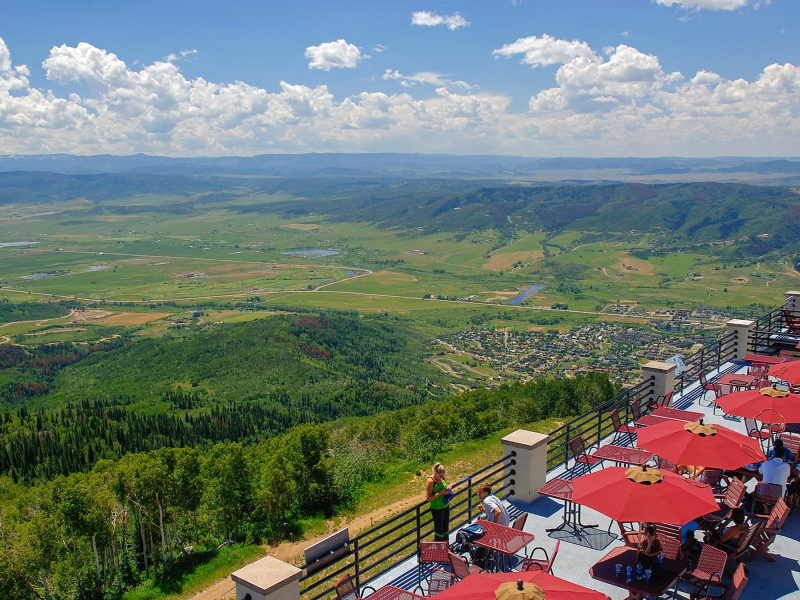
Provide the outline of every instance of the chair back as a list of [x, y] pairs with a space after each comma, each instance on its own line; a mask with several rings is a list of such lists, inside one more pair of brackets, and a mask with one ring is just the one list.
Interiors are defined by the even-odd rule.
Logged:
[[527, 520], [528, 515], [527, 511], [521, 515], [513, 522], [512, 527], [513, 529], [522, 531]]
[[707, 377], [706, 379], [705, 371], [701, 369], [698, 373], [698, 377], [699, 381], [701, 387], [706, 387], [708, 384]]
[[732, 580], [732, 586], [728, 588], [726, 598], [726, 600], [737, 600], [748, 582], [746, 575], [745, 567], [744, 563], [740, 563], [733, 575]]
[[757, 521], [750, 526], [746, 534], [741, 539], [736, 549], [733, 554], [732, 558], [737, 559], [745, 553], [747, 552], [751, 544], [764, 526], [763, 521]]
[[732, 478], [729, 484], [724, 498], [723, 503], [730, 508], [735, 508], [739, 506], [743, 500], [746, 489], [744, 484], [739, 478]]
[[454, 574], [435, 567], [432, 568], [429, 580], [428, 596], [432, 596], [448, 588], [455, 583], [456, 577]]
[[705, 544], [702, 549], [698, 561], [697, 565], [694, 570], [703, 573], [706, 579], [710, 580], [716, 577], [720, 581], [728, 559], [728, 555], [724, 551], [714, 547], [709, 544]]
[[794, 352], [790, 350], [780, 350], [778, 354], [778, 357], [786, 359], [788, 361], [793, 361], [794, 359]]
[[546, 572], [552, 574], [552, 568], [560, 547], [560, 540], [558, 540], [551, 556], [547, 565]]
[[615, 432], [619, 432], [622, 426], [622, 423], [617, 409], [611, 410], [610, 416], [613, 426]]
[[423, 541], [420, 543], [419, 562], [422, 563], [441, 563], [446, 564], [450, 561], [448, 560], [449, 546], [447, 542], [438, 541]]
[[761, 502], [767, 504], [774, 505], [778, 500], [782, 498], [783, 492], [783, 488], [781, 485], [763, 482], [759, 482], [756, 486], [754, 496], [755, 502]]
[[463, 579], [470, 575], [469, 564], [465, 558], [452, 552], [448, 552], [448, 559], [450, 563], [453, 574], [460, 579]]
[[791, 433], [783, 433], [779, 434], [779, 438], [783, 441], [784, 447], [790, 451], [793, 455], [795, 460], [799, 459], [798, 458], [798, 452], [800, 452], [800, 436], [789, 434]]
[[662, 457], [658, 457], [658, 470], [668, 471], [674, 473], [678, 472], [676, 464]]
[[578, 460], [586, 457], [586, 452], [584, 444], [582, 439], [579, 435], [569, 440], [569, 445], [574, 459]]
[[638, 400], [634, 400], [634, 401], [630, 403], [630, 408], [633, 419], [635, 421], [640, 419], [642, 415], [641, 411], [641, 407]]
[[659, 533], [657, 537], [661, 545], [663, 557], [672, 560], [678, 560], [682, 546], [680, 538], [676, 538], [672, 536]]
[[669, 407], [672, 401], [673, 396], [674, 394], [674, 390], [669, 390], [664, 396], [662, 400], [659, 405], [661, 407]]
[[760, 378], [767, 377], [769, 369], [769, 365], [764, 363], [753, 363], [749, 368], [749, 374]]
[[745, 417], [744, 421], [746, 432], [748, 436], [758, 438], [760, 431], [760, 427], [757, 422], [753, 419]]
[[779, 498], [773, 506], [765, 525], [765, 529], [778, 532], [781, 529], [787, 518], [790, 512], [788, 506], [783, 498]]
[[715, 397], [719, 398], [729, 394], [733, 392], [734, 386], [730, 384], [720, 383], [716, 383], [718, 384], [714, 384], [714, 389]]
[[723, 475], [723, 471], [719, 469], [706, 469], [697, 477], [697, 481], [709, 485], [716, 494], [719, 491]]
[[794, 315], [791, 310], [784, 308], [782, 312], [783, 312], [784, 319], [788, 329], [793, 333], [800, 333], [800, 318]]
[[359, 600], [356, 588], [349, 573], [347, 573], [334, 585], [334, 589], [337, 596], [338, 600]]

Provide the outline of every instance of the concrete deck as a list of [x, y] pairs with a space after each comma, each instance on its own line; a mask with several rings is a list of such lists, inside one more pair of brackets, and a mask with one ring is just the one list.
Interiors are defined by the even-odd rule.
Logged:
[[[562, 517], [562, 503], [546, 498], [542, 498], [529, 504], [523, 504], [512, 501], [508, 504], [512, 519], [524, 512], [530, 513], [524, 529], [536, 535], [529, 548], [541, 546], [551, 553], [558, 539], [563, 540], [553, 568], [554, 574], [570, 581], [605, 593], [613, 600], [621, 600], [627, 597], [625, 590], [591, 579], [588, 569], [613, 548], [622, 544], [617, 534], [619, 528], [607, 517], [588, 509], [583, 509], [582, 522], [599, 524], [599, 528], [585, 530], [581, 539], [565, 531], [548, 533], [544, 530], [560, 525]], [[749, 581], [740, 600], [774, 600], [786, 598], [800, 598], [800, 515], [798, 510], [788, 518], [782, 531], [770, 548], [778, 562], [771, 563], [758, 556], [747, 564]], [[711, 407], [699, 404], [700, 391], [695, 384], [674, 399], [673, 406], [707, 414], [706, 423], [720, 424], [744, 433], [744, 426], [740, 419], [719, 414], [713, 416]], [[417, 570], [416, 559], [412, 559], [380, 578], [369, 583], [376, 588], [389, 583], [412, 590], [417, 584]], [[738, 363], [727, 363], [719, 372], [745, 372], [747, 368]], [[688, 598], [690, 587], [680, 587], [678, 597]], [[548, 473], [548, 480], [564, 472], [564, 468]], [[611, 536], [606, 532], [611, 524]], [[718, 373], [711, 372], [709, 379]], [[609, 437], [603, 443], [611, 443]]]

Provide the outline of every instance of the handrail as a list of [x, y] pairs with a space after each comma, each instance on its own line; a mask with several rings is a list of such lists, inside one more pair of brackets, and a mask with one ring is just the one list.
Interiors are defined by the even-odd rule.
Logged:
[[618, 410], [624, 423], [631, 420], [630, 403], [639, 402], [640, 409], [653, 397], [654, 377], [650, 378], [624, 391], [580, 416], [563, 425], [550, 433], [547, 452], [548, 464], [548, 470], [558, 467], [567, 463], [571, 456], [569, 445], [569, 440], [579, 435], [583, 439], [585, 446], [591, 446], [613, 432], [613, 424], [610, 418], [611, 411]]
[[[334, 578], [353, 570], [355, 583], [358, 588], [379, 577], [420, 552], [421, 540], [432, 533], [429, 503], [422, 502], [368, 529], [351, 540], [349, 551], [323, 569], [309, 572], [314, 562], [301, 565], [301, 592], [306, 600], [316, 600], [333, 595]], [[612, 411], [618, 410], [622, 423], [632, 421], [631, 404], [638, 403], [640, 410], [654, 399], [655, 376], [650, 377], [564, 424], [550, 433], [547, 451], [548, 470], [567, 464], [571, 454], [568, 441], [579, 434], [588, 448], [614, 432], [610, 416]], [[473, 519], [476, 505], [473, 489], [480, 483], [491, 480], [498, 495], [514, 485], [515, 451], [499, 459], [458, 482], [467, 486], [457, 491], [449, 505], [451, 509], [451, 526], [455, 528]], [[738, 330], [734, 331], [705, 346], [684, 360], [685, 370], [675, 377], [675, 391], [682, 392], [698, 379], [700, 371], [717, 370], [735, 357], [739, 345]], [[748, 350], [757, 352], [768, 347], [772, 336], [786, 334], [787, 326], [783, 307], [757, 318], [748, 341]], [[800, 311], [791, 311], [799, 317]], [[414, 546], [414, 552], [405, 552]]]
[[[309, 600], [318, 600], [332, 595], [335, 578], [349, 571], [353, 571], [356, 587], [361, 587], [418, 553], [422, 539], [432, 533], [429, 502], [422, 502], [368, 529], [349, 541], [349, 551], [323, 568], [309, 572], [309, 568], [315, 566], [316, 560], [301, 566], [301, 594]], [[516, 451], [512, 452], [466, 477], [456, 484], [464, 484], [464, 488], [458, 490], [449, 505], [451, 509], [451, 527], [458, 527], [472, 520], [477, 502], [473, 490], [481, 483], [488, 481], [492, 483], [495, 494], [500, 495], [514, 484]], [[404, 552], [415, 545], [414, 553]]]

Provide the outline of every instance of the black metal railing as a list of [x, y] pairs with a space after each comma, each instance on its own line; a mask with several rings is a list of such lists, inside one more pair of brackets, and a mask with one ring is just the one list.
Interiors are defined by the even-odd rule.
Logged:
[[[800, 322], [800, 310], [791, 310], [781, 307], [757, 319], [752, 329], [748, 342], [748, 350], [755, 353], [774, 354], [781, 350], [795, 350], [797, 344], [799, 331], [796, 324]], [[790, 325], [787, 317], [793, 321]]]
[[698, 381], [701, 370], [707, 373], [712, 370], [718, 370], [720, 366], [735, 358], [739, 337], [739, 331], [734, 331], [707, 345], [688, 357], [684, 361], [685, 368], [681, 373], [676, 375], [675, 382], [675, 391], [683, 393], [685, 388]]
[[[359, 589], [419, 553], [420, 543], [433, 533], [429, 503], [423, 502], [371, 528], [349, 541], [346, 550], [339, 558], [316, 570], [313, 562], [303, 565], [300, 586], [304, 600], [317, 600], [334, 594], [333, 584], [345, 573], [350, 573]], [[572, 457], [569, 440], [580, 435], [586, 447], [592, 446], [613, 433], [612, 411], [617, 410], [622, 424], [634, 420], [631, 405], [635, 403], [643, 413], [648, 403], [655, 400], [655, 376], [650, 377], [550, 432], [547, 450], [548, 471], [566, 465]], [[455, 497], [449, 504], [451, 511], [450, 524], [454, 529], [472, 520], [477, 513], [477, 485], [489, 481], [499, 496], [514, 484], [514, 469], [516, 452], [512, 452], [459, 482]], [[685, 369], [675, 378], [675, 391], [681, 393], [699, 379], [700, 371], [714, 371], [735, 358], [739, 342], [739, 332], [735, 330], [704, 347], [684, 360]], [[748, 341], [748, 350], [752, 352], [768, 352], [774, 349], [776, 339], [791, 333], [784, 308], [779, 308], [757, 319]], [[790, 315], [800, 318], [800, 311], [790, 311]]]
[[[317, 600], [334, 595], [334, 585], [343, 574], [349, 573], [359, 589], [417, 554], [422, 541], [431, 537], [433, 533], [432, 519], [428, 502], [422, 502], [374, 526], [350, 540], [347, 551], [338, 558], [321, 569], [315, 569], [315, 562], [307, 563], [300, 567], [302, 571], [300, 582], [301, 594], [304, 600]], [[514, 483], [516, 452], [512, 451], [508, 455], [461, 480], [454, 487], [455, 496], [449, 504], [451, 528], [457, 528], [472, 520], [478, 514], [477, 485], [486, 482], [491, 482], [494, 494], [502, 497]]]
[[576, 436], [580, 436], [586, 446], [594, 445], [614, 431], [611, 415], [612, 411], [617, 410], [623, 424], [632, 420], [631, 403], [637, 402], [640, 409], [644, 409], [648, 402], [655, 399], [654, 394], [654, 377], [652, 376], [644, 381], [626, 390], [551, 432], [549, 436], [547, 452], [548, 470], [556, 468], [567, 463], [571, 456], [569, 441]]

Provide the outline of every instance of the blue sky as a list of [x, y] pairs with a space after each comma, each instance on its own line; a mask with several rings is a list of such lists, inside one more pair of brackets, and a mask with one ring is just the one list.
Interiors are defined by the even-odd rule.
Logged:
[[6, 0], [0, 13], [0, 153], [145, 153], [171, 155], [249, 155], [268, 152], [426, 152], [512, 154], [537, 156], [800, 155], [800, 12], [797, 0], [504, 0], [425, 2], [118, 1]]

